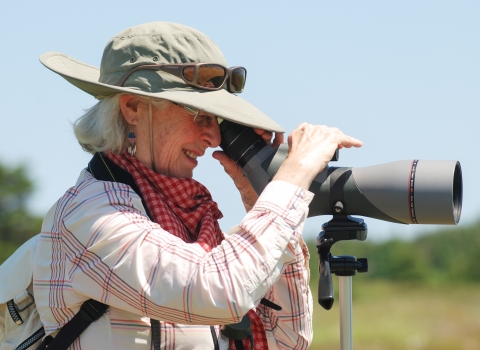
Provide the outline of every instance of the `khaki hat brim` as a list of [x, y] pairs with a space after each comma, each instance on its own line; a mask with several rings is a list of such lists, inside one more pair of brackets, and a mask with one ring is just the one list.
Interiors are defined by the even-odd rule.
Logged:
[[56, 52], [51, 52], [41, 55], [40, 62], [46, 67], [61, 76], [75, 86], [99, 99], [119, 93], [126, 93], [155, 98], [160, 98], [187, 105], [215, 115], [239, 124], [274, 132], [285, 132], [283, 128], [261, 111], [243, 99], [224, 90], [210, 91], [204, 91], [190, 87], [170, 89], [157, 92], [149, 92], [141, 90], [137, 88], [119, 87], [98, 82], [100, 75], [99, 68], [87, 64], [62, 53]]

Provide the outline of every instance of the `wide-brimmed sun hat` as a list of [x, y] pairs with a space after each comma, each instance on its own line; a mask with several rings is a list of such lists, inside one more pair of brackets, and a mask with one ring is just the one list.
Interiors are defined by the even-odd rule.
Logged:
[[226, 59], [215, 43], [204, 34], [188, 26], [166, 22], [151, 22], [126, 29], [111, 39], [105, 47], [100, 68], [95, 67], [58, 52], [45, 53], [40, 58], [41, 63], [77, 87], [99, 99], [121, 93], [127, 93], [156, 98], [162, 98], [213, 114], [236, 123], [275, 132], [284, 132], [283, 128], [261, 111], [243, 99], [223, 89], [212, 91], [204, 90], [186, 84], [184, 80], [172, 74], [159, 71], [140, 69], [131, 74], [122, 86], [114, 86], [133, 68], [143, 65], [192, 63], [216, 63], [226, 67]]

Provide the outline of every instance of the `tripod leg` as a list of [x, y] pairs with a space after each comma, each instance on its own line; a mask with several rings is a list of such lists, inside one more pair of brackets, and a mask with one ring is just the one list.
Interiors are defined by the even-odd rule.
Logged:
[[341, 350], [353, 350], [352, 333], [352, 276], [339, 276], [339, 300], [340, 322], [340, 330]]

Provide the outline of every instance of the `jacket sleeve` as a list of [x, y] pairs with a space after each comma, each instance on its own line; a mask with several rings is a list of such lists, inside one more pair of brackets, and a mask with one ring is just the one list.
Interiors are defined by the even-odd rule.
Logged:
[[283, 270], [278, 280], [266, 294], [265, 298], [282, 307], [282, 310], [278, 311], [260, 304], [256, 311], [262, 319], [265, 327], [269, 348], [274, 349], [308, 349], [311, 343], [313, 335], [312, 325], [313, 305], [311, 291], [309, 287], [309, 282], [310, 274], [308, 265], [309, 259], [309, 253], [306, 245], [301, 238], [296, 250], [296, 258], [291, 262], [285, 265]]
[[92, 298], [122, 310], [172, 323], [214, 325], [238, 322], [247, 311], [253, 308], [279, 278], [285, 266], [296, 264], [300, 235], [313, 194], [290, 184], [278, 181], [269, 184], [255, 206], [247, 215], [238, 228], [217, 247], [207, 254], [197, 243], [188, 244], [162, 229], [158, 224], [151, 222], [145, 214], [139, 197], [127, 185], [90, 180], [81, 183], [67, 193], [48, 214], [43, 226], [41, 235], [42, 255], [37, 260], [37, 285], [48, 291], [49, 308], [59, 308], [64, 313], [76, 313], [84, 299]]

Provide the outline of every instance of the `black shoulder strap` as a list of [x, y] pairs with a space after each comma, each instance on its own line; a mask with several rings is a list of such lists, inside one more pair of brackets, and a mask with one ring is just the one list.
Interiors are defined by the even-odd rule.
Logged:
[[65, 325], [62, 328], [55, 338], [48, 336], [44, 338], [42, 342], [37, 348], [37, 350], [44, 350], [48, 348], [50, 350], [66, 350], [80, 335], [90, 324], [102, 316], [106, 311], [108, 307], [107, 305], [92, 299], [89, 299], [83, 303], [78, 313]]
[[88, 164], [87, 170], [98, 180], [105, 181], [118, 182], [126, 184], [132, 188], [140, 196], [140, 191], [135, 183], [132, 175], [118, 166], [102, 153], [95, 153], [95, 154]]
[[108, 157], [101, 153], [96, 153], [91, 160], [88, 165], [87, 169], [92, 175], [92, 176], [98, 180], [105, 181], [116, 182], [126, 184], [130, 186], [137, 194], [141, 199], [146, 212], [148, 217], [153, 221], [150, 213], [143, 199], [139, 189], [134, 180], [132, 175], [112, 162]]
[[101, 153], [96, 153], [90, 161], [87, 169], [97, 180], [106, 181], [117, 182], [127, 184], [133, 188], [138, 194], [138, 188], [135, 183], [133, 177], [126, 171], [119, 167], [108, 158], [108, 157]]

